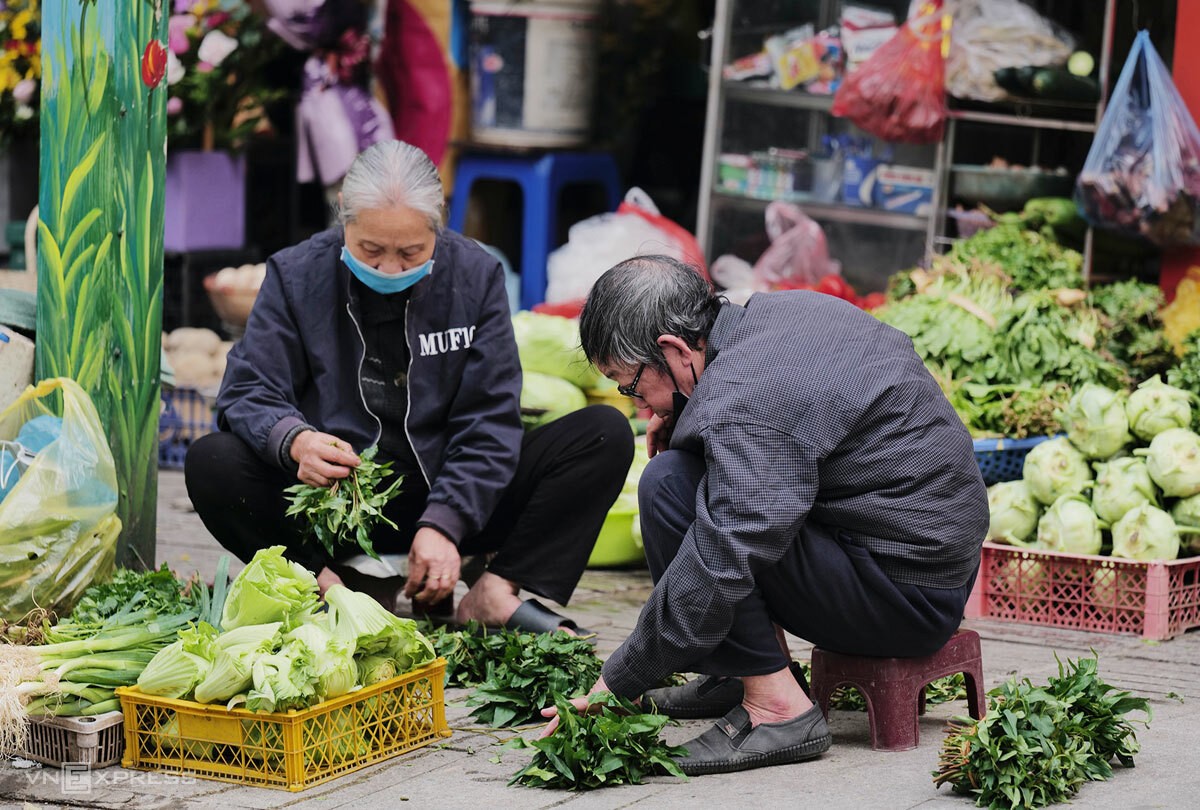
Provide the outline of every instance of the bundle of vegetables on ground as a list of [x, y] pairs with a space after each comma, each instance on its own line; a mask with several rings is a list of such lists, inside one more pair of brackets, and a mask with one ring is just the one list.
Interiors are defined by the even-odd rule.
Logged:
[[1096, 657], [1059, 664], [1057, 677], [1051, 677], [1045, 686], [1035, 686], [1027, 679], [1012, 678], [990, 692], [990, 704], [984, 719], [952, 718], [933, 777], [935, 785], [949, 784], [955, 792], [973, 797], [977, 806], [992, 810], [1042, 807], [1071, 799], [1086, 781], [1105, 781], [1113, 776], [1112, 761], [1129, 768], [1140, 749], [1129, 713], [1142, 712], [1144, 720], [1134, 721], [1148, 725], [1152, 715], [1148, 701], [1101, 681]]
[[1176, 360], [1164, 337], [1159, 314], [1163, 296], [1155, 286], [1132, 280], [1082, 291], [1081, 256], [1016, 222], [1007, 222], [958, 242], [947, 256], [936, 258], [930, 270], [914, 270], [895, 276], [889, 287], [889, 303], [873, 313], [881, 320], [905, 332], [975, 437], [1052, 435], [1062, 428], [1054, 414], [1064, 407], [1071, 391], [1089, 382], [1121, 390], [1133, 381], [1167, 370]]
[[415, 669], [435, 659], [434, 649], [412, 620], [399, 618], [384, 609], [371, 597], [336, 584], [325, 592], [326, 610], [319, 613], [316, 577], [302, 567], [283, 558], [282, 545], [260, 550], [231, 585], [221, 618], [222, 631], [203, 621], [179, 633], [179, 639], [156, 654], [136, 681], [141, 693], [173, 698], [190, 698], [200, 703], [219, 702], [266, 713], [304, 708]]
[[1200, 436], [1191, 429], [1199, 401], [1193, 393], [1165, 384], [1156, 375], [1128, 395], [1090, 383], [1078, 389], [1060, 417], [1068, 433], [1036, 445], [1025, 458], [1022, 480], [994, 484], [989, 490], [991, 517], [988, 540], [1036, 549], [1095, 555], [1108, 551], [1114, 557], [1138, 560], [1168, 560], [1200, 553]]
[[24, 741], [26, 716], [92, 716], [121, 708], [113, 690], [134, 684], [157, 655], [197, 621], [219, 625], [225, 602], [229, 558], [221, 557], [212, 590], [199, 579], [181, 583], [165, 565], [157, 571], [116, 570], [111, 580], [88, 587], [70, 616], [53, 625], [45, 615], [34, 616], [24, 624], [7, 626], [0, 656], [0, 753], [18, 750]]

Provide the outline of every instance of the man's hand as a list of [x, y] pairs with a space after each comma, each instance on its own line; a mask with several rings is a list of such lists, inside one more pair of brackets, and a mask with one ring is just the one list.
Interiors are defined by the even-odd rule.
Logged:
[[405, 596], [415, 601], [429, 605], [434, 604], [451, 595], [458, 580], [461, 569], [461, 558], [457, 548], [451, 540], [435, 529], [426, 526], [418, 529], [408, 554], [409, 574], [404, 590]]
[[333, 481], [347, 477], [353, 468], [358, 466], [360, 462], [349, 443], [329, 434], [317, 431], [305, 430], [294, 437], [290, 450], [291, 458], [299, 464], [297, 477], [300, 482], [315, 486], [326, 487], [331, 485]]
[[[609, 691], [601, 675], [586, 696], [573, 699], [569, 702], [579, 713], [586, 713], [591, 709], [590, 696], [598, 692]], [[551, 706], [541, 710], [541, 715], [549, 719], [548, 724], [539, 735], [539, 738], [545, 738], [554, 733], [559, 724], [557, 707]]]
[[669, 421], [664, 419], [655, 413], [648, 421], [646, 432], [646, 443], [649, 458], [653, 458], [657, 453], [667, 450], [673, 430], [673, 420]]
[[334, 572], [329, 568], [325, 567], [320, 572], [317, 577], [317, 584], [322, 598], [328, 589], [334, 585], [343, 584], [343, 582], [339, 575]]

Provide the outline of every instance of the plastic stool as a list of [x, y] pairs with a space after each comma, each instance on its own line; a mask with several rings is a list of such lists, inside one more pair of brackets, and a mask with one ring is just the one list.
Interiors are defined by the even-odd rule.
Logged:
[[965, 678], [969, 713], [972, 718], [981, 719], [986, 708], [983, 681], [980, 639], [974, 630], [959, 630], [938, 652], [922, 658], [884, 658], [844, 655], [817, 648], [812, 650], [811, 673], [813, 699], [828, 717], [830, 697], [837, 687], [848, 684], [859, 689], [867, 704], [872, 748], [876, 750], [899, 751], [917, 748], [919, 736], [918, 716], [925, 710], [924, 687], [934, 680], [962, 672]]
[[523, 205], [520, 275], [521, 286], [520, 307], [528, 310], [543, 301], [547, 284], [546, 273], [548, 255], [557, 245], [559, 197], [564, 187], [574, 184], [594, 184], [603, 187], [608, 197], [609, 211], [616, 210], [620, 200], [620, 182], [615, 161], [606, 153], [552, 151], [528, 155], [465, 153], [459, 159], [456, 170], [455, 189], [450, 207], [449, 228], [462, 233], [472, 185], [478, 180], [502, 180], [516, 183], [522, 191]]

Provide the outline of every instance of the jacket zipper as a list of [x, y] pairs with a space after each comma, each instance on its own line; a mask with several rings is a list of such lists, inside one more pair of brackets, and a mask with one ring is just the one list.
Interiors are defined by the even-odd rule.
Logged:
[[377, 445], [382, 435], [382, 421], [370, 408], [366, 401], [365, 392], [362, 386], [362, 379], [361, 375], [367, 349], [365, 339], [360, 326], [352, 311], [349, 301], [346, 306], [347, 312], [354, 326], [362, 344], [362, 350], [356, 380], [361, 400], [365, 410], [376, 422], [378, 427], [376, 435], [372, 444]]
[[405, 435], [424, 479], [428, 490], [432, 489], [431, 482], [420, 457], [411, 438], [409, 431], [408, 423], [411, 412], [412, 389], [411, 384], [411, 373], [413, 362], [413, 356], [411, 344], [409, 337], [409, 309], [411, 298], [405, 302], [405, 323], [404, 334], [406, 346], [409, 356], [409, 363], [406, 372], [406, 383], [407, 389], [405, 418], [403, 422]]

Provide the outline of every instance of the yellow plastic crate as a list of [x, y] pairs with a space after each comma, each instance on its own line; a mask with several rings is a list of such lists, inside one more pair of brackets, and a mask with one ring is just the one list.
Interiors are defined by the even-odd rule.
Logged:
[[297, 712], [257, 713], [244, 709], [145, 695], [135, 687], [117, 688], [125, 718], [124, 767], [167, 772], [265, 787], [299, 791], [451, 735], [445, 719], [443, 686], [446, 662], [441, 657], [425, 667]]

